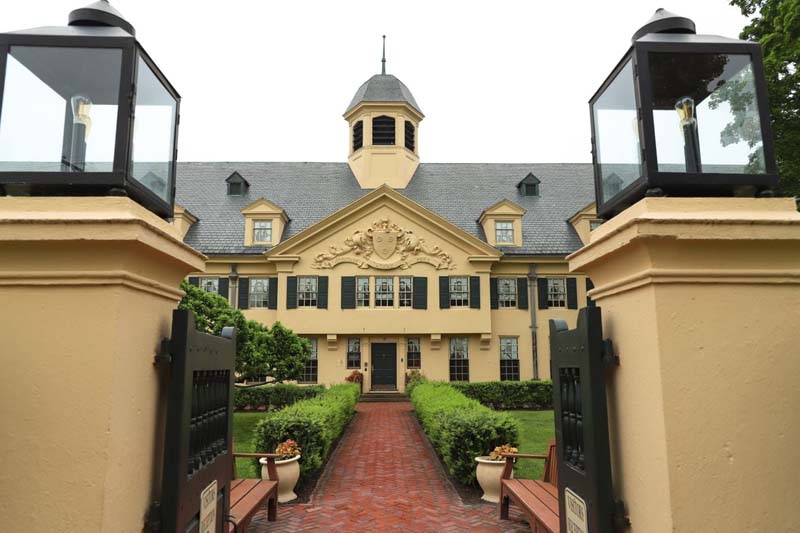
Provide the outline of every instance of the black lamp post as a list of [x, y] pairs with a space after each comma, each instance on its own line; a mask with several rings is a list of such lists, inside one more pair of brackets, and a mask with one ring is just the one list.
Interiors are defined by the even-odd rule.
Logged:
[[134, 37], [135, 29], [107, 1], [102, 0], [70, 13], [68, 27], [46, 27], [0, 34], [0, 193], [12, 195], [127, 195], [163, 218], [173, 216], [176, 149], [180, 97]]
[[598, 216], [608, 219], [647, 195], [695, 196], [769, 195], [778, 183], [761, 48], [757, 43], [715, 36], [696, 35], [694, 22], [659, 8], [646, 25], [634, 34], [631, 47], [590, 101], [593, 158]]

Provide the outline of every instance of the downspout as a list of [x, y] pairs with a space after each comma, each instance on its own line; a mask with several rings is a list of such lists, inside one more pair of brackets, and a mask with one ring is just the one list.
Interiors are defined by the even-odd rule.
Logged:
[[238, 294], [237, 283], [239, 278], [237, 266], [238, 267], [237, 263], [232, 263], [231, 267], [231, 271], [229, 275], [230, 287], [229, 301], [232, 308], [237, 310], [238, 306]]
[[533, 379], [539, 380], [538, 356], [537, 333], [536, 310], [535, 290], [536, 280], [536, 263], [530, 265], [528, 277], [529, 301], [529, 306], [531, 317], [532, 354], [533, 366]]

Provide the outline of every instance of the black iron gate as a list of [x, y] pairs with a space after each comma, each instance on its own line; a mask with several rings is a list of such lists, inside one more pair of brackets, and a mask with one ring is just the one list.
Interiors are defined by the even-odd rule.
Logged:
[[602, 340], [601, 309], [593, 306], [580, 309], [576, 329], [569, 330], [565, 321], [550, 319], [551, 373], [553, 384], [557, 450], [560, 518], [561, 531], [580, 533], [608, 533], [622, 530], [626, 525], [623, 503], [613, 499], [604, 368], [619, 362], [612, 352], [610, 341]]
[[165, 533], [214, 532], [228, 531], [225, 519], [230, 507], [230, 483], [232, 475], [232, 436], [233, 386], [236, 342], [234, 328], [225, 328], [220, 337], [197, 331], [192, 313], [185, 310], [174, 310], [171, 337], [156, 360], [168, 364], [170, 370], [162, 487], [159, 530]]

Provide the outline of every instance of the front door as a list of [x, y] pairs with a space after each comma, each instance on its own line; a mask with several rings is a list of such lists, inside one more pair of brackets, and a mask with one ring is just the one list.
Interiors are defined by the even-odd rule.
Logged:
[[373, 343], [371, 347], [372, 371], [372, 390], [396, 390], [397, 385], [396, 370], [396, 364], [397, 346], [393, 343]]

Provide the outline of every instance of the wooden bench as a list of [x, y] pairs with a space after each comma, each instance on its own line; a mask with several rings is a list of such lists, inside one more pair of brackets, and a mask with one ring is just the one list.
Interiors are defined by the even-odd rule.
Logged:
[[[500, 501], [500, 519], [508, 519], [509, 513], [509, 506], [512, 501], [524, 510], [533, 533], [560, 533], [556, 450], [554, 441], [550, 440], [548, 444], [547, 455], [518, 454], [504, 454], [506, 464], [502, 475]], [[541, 480], [511, 479], [513, 471], [513, 466], [516, 459], [544, 459], [544, 472]]]
[[[230, 493], [230, 508], [228, 532], [242, 533], [247, 531], [254, 515], [267, 503], [267, 513], [268, 521], [275, 521], [277, 517], [277, 471], [275, 463], [276, 454], [256, 453], [241, 453], [233, 452], [233, 469]], [[235, 462], [236, 458], [267, 458], [267, 464], [270, 480], [254, 479], [236, 479], [236, 469]]]

